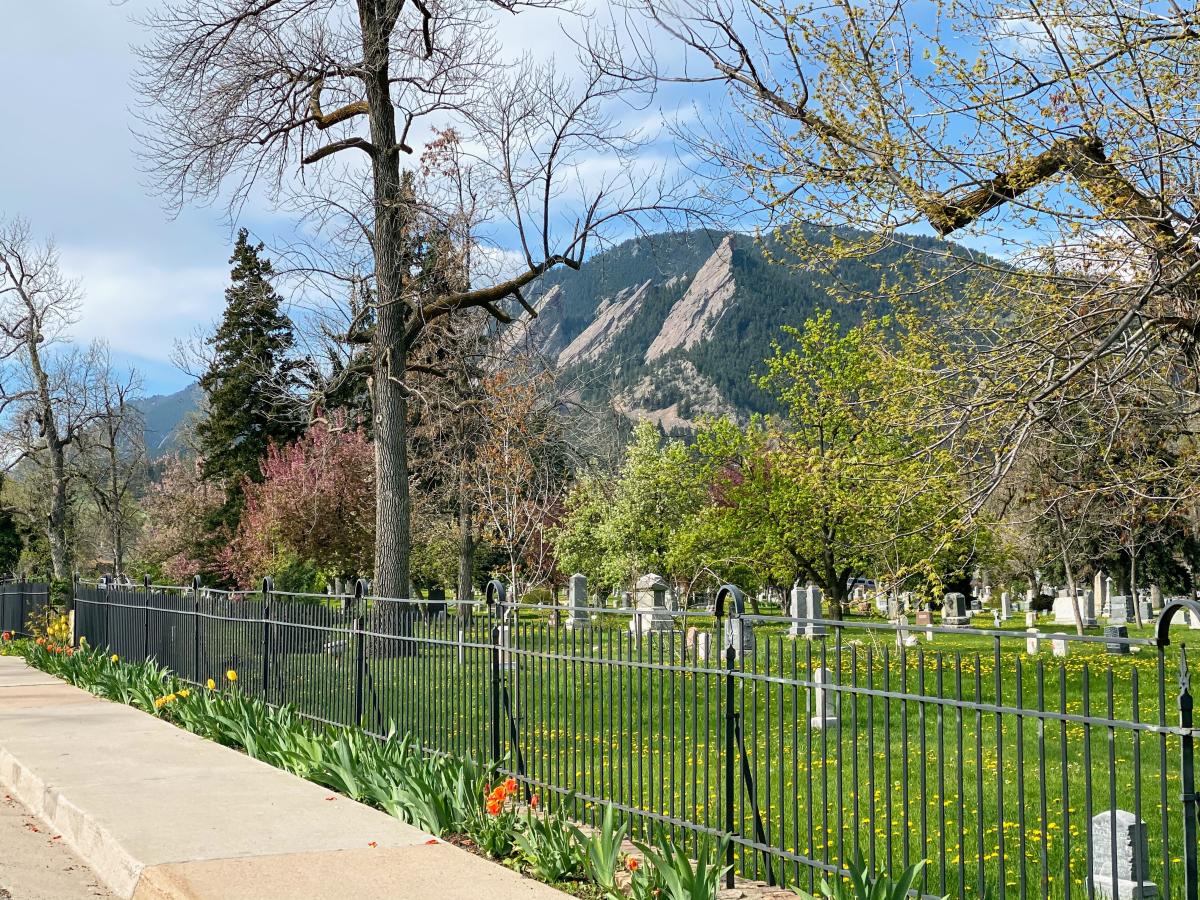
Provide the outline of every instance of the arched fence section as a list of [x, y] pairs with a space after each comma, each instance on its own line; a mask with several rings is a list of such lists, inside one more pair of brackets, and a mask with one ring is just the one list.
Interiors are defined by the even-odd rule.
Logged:
[[1186, 600], [1167, 605], [1151, 638], [1051, 632], [1007, 622], [988, 628], [756, 614], [736, 585], [723, 586], [708, 607], [681, 609], [649, 575], [613, 606], [588, 597], [585, 579], [574, 576], [567, 605], [523, 603], [496, 580], [475, 601], [375, 598], [364, 581], [343, 595], [279, 592], [268, 580], [249, 593], [156, 585], [76, 584], [76, 633], [127, 658], [152, 658], [199, 685], [236, 669], [239, 688], [272, 704], [290, 704], [317, 723], [360, 726], [379, 737], [407, 732], [423, 750], [492, 762], [521, 781], [527, 794], [556, 798], [578, 820], [596, 823], [608, 804], [627, 817], [639, 838], [662, 829], [693, 850], [705, 839], [727, 839], [731, 875], [810, 890], [860, 856], [871, 870], [898, 871], [922, 859], [921, 892], [939, 896], [1043, 897], [1148, 896], [1197, 898], [1197, 817], [1188, 639], [1200, 635], [1200, 604]]

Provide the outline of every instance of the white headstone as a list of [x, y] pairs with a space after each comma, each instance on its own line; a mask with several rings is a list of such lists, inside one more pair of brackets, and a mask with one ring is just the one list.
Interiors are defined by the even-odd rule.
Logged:
[[1039, 651], [1040, 639], [1040, 632], [1035, 628], [1027, 628], [1026, 651], [1028, 655], [1037, 655]]
[[588, 605], [588, 583], [585, 575], [577, 573], [570, 577], [568, 587], [569, 617], [566, 623], [567, 628], [575, 630], [589, 628], [591, 623], [587, 609]]
[[668, 584], [658, 574], [648, 573], [640, 578], [636, 584], [635, 592], [636, 602], [636, 611], [630, 623], [630, 631], [636, 633], [669, 631], [673, 626], [673, 619], [667, 606]]
[[696, 659], [699, 661], [707, 661], [710, 656], [712, 635], [705, 631], [701, 631], [695, 635], [695, 647]]
[[1001, 592], [1000, 607], [1000, 617], [1003, 622], [1012, 616], [1013, 610], [1011, 594], [1007, 591]]
[[1027, 628], [1030, 628], [1036, 625], [1037, 614], [1031, 610], [1025, 613], [1025, 623]]
[[814, 684], [813, 689], [813, 710], [814, 714], [810, 719], [810, 727], [817, 729], [822, 729], [827, 727], [836, 726], [838, 720], [834, 713], [833, 692], [824, 685], [836, 684], [836, 680], [831, 672], [824, 668], [817, 668], [813, 675]]
[[1096, 606], [1102, 610], [1108, 611], [1110, 598], [1109, 588], [1111, 579], [1108, 579], [1103, 571], [1097, 571], [1093, 580], [1093, 595]]
[[1149, 880], [1149, 854], [1146, 826], [1135, 814], [1122, 810], [1110, 810], [1096, 814], [1091, 820], [1091, 843], [1092, 849], [1091, 872], [1087, 883], [1096, 896], [1116, 900], [1140, 900], [1159, 897], [1157, 886]]
[[1052, 652], [1055, 657], [1067, 657], [1069, 653], [1069, 644], [1064, 634], [1057, 633], [1051, 637]]
[[898, 647], [912, 647], [917, 644], [917, 640], [915, 636], [911, 635], [908, 629], [909, 623], [908, 617], [901, 615], [896, 622], [898, 626], [896, 633], [896, 642]]

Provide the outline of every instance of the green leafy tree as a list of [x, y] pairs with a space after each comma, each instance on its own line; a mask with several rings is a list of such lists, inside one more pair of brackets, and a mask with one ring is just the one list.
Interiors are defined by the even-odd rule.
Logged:
[[206, 480], [218, 480], [225, 485], [225, 502], [214, 512], [209, 528], [217, 535], [229, 533], [236, 525], [244, 505], [244, 482], [261, 480], [261, 462], [271, 444], [285, 444], [301, 432], [289, 410], [288, 395], [293, 385], [294, 361], [288, 357], [294, 341], [292, 321], [281, 311], [282, 299], [270, 284], [274, 271], [270, 260], [262, 257], [262, 244], [250, 244], [246, 229], [240, 229], [232, 258], [231, 286], [226, 290], [226, 307], [221, 325], [207, 342], [212, 351], [211, 360], [199, 383], [207, 398], [207, 417], [196, 426], [203, 463], [201, 472]]
[[582, 572], [603, 586], [613, 588], [632, 584], [639, 575], [652, 571], [678, 582], [690, 582], [692, 566], [684, 550], [692, 516], [698, 515], [709, 499], [702, 472], [689, 448], [678, 440], [665, 441], [655, 424], [643, 421], [636, 427], [616, 479], [605, 479], [594, 475], [581, 478], [566, 501], [566, 515], [554, 539], [561, 568]]
[[938, 558], [964, 523], [956, 514], [958, 496], [953, 464], [944, 453], [927, 449], [936, 443], [921, 425], [921, 392], [913, 381], [913, 372], [928, 371], [928, 360], [904, 356], [887, 333], [897, 323], [876, 320], [842, 332], [827, 312], [810, 320], [800, 329], [785, 329], [793, 340], [792, 346], [778, 345], [758, 383], [776, 397], [787, 412], [782, 417], [756, 418], [743, 428], [726, 420], [709, 423], [697, 440], [711, 479], [717, 511], [704, 524], [720, 538], [709, 545], [727, 547], [732, 559], [755, 561], [778, 583], [809, 580], [821, 587], [829, 601], [829, 615], [839, 615], [854, 577], [886, 573], [894, 583], [914, 576], [924, 583], [937, 580]]

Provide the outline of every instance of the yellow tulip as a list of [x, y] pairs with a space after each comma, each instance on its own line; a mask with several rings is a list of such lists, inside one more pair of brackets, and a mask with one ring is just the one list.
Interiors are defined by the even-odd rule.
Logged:
[[116, 653], [112, 654], [110, 658], [111, 662], [116, 663], [119, 661], [119, 657]]
[[226, 672], [226, 677], [228, 681], [232, 682], [236, 682], [238, 678], [237, 671], [231, 669]]
[[211, 677], [207, 679], [206, 685], [209, 690], [214, 690], [216, 686], [216, 681]]

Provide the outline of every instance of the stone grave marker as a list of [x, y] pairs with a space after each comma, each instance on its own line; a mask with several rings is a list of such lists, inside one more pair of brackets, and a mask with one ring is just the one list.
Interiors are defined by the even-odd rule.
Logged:
[[573, 630], [583, 630], [589, 628], [591, 624], [590, 616], [587, 611], [588, 603], [588, 582], [585, 575], [577, 573], [570, 577], [568, 587], [568, 602], [570, 611], [566, 624], [567, 628]]
[[1091, 870], [1087, 886], [1093, 890], [1096, 896], [1118, 900], [1130, 898], [1155, 898], [1159, 896], [1157, 886], [1149, 880], [1149, 855], [1146, 825], [1133, 813], [1120, 809], [1113, 811], [1104, 811], [1094, 815], [1090, 822], [1092, 851]]
[[1069, 644], [1064, 634], [1057, 633], [1051, 636], [1051, 644], [1054, 657], [1067, 657], [1069, 654]]
[[1143, 623], [1151, 623], [1155, 617], [1155, 613], [1151, 600], [1146, 599], [1141, 601], [1140, 602], [1140, 612]]
[[630, 623], [630, 632], [641, 634], [668, 631], [673, 627], [673, 620], [667, 606], [668, 585], [662, 577], [656, 574], [648, 573], [639, 579], [635, 587], [636, 607], [635, 615]]
[[1013, 613], [1012, 597], [1008, 591], [1002, 591], [1000, 601], [1000, 615], [1001, 621], [1005, 621], [1011, 617]]
[[813, 710], [814, 714], [810, 719], [810, 726], [815, 729], [820, 729], [837, 726], [837, 720], [834, 709], [835, 703], [830, 702], [835, 700], [834, 692], [824, 686], [830, 684], [836, 684], [836, 680], [832, 672], [822, 667], [816, 669], [813, 675], [814, 684], [813, 689]]
[[1025, 623], [1027, 628], [1035, 627], [1036, 623], [1037, 614], [1031, 610], [1025, 613]]
[[917, 645], [917, 638], [908, 631], [909, 621], [907, 616], [901, 615], [897, 621], [898, 628], [896, 634], [896, 643], [898, 648], [911, 647]]
[[961, 592], [951, 592], [944, 595], [943, 610], [943, 626], [952, 628], [965, 627], [969, 625], [971, 620], [967, 608], [967, 598]]
[[1123, 595], [1117, 595], [1109, 598], [1109, 603], [1108, 622], [1112, 625], [1122, 625], [1128, 622], [1132, 613], [1132, 606], [1133, 598]]
[[1163, 600], [1161, 590], [1157, 584], [1150, 585], [1150, 602], [1152, 609], [1156, 612], [1163, 608]]
[[1026, 651], [1028, 655], [1038, 655], [1040, 644], [1040, 631], [1036, 628], [1027, 628]]
[[706, 661], [710, 658], [712, 637], [708, 632], [700, 631], [695, 635], [695, 653], [697, 661]]
[[[1128, 634], [1128, 628], [1123, 625], [1109, 625], [1104, 628], [1104, 635], [1107, 640], [1105, 644], [1106, 652], [1113, 655], [1128, 655], [1131, 649], [1127, 642]], [[1121, 598], [1113, 597], [1114, 602]]]

